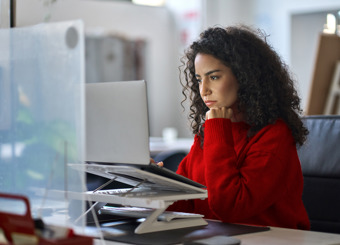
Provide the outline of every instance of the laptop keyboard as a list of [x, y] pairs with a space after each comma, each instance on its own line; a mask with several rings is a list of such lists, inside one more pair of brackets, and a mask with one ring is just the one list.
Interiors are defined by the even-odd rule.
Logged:
[[100, 190], [95, 192], [91, 191], [86, 192], [87, 195], [94, 196], [114, 196], [121, 197], [134, 198], [138, 197], [142, 198], [155, 197], [177, 196], [182, 194], [183, 196], [183, 193], [179, 192], [155, 189], [141, 188], [134, 188], [136, 189], [130, 188], [123, 188], [125, 189], [120, 189]]
[[124, 197], [143, 197], [159, 195], [160, 192], [158, 191], [153, 190], [144, 188], [136, 188], [132, 190], [132, 188], [126, 188], [122, 189], [115, 189], [105, 190], [101, 190], [94, 192], [91, 191], [86, 193], [90, 194], [107, 195], [114, 195]]

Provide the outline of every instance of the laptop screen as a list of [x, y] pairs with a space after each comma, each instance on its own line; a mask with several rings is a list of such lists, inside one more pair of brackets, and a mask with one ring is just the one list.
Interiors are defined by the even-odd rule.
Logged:
[[147, 101], [146, 82], [142, 80], [138, 81], [107, 82], [101, 83], [86, 83], [85, 107], [86, 115], [86, 152], [85, 161], [90, 162], [141, 165], [148, 165], [150, 161], [149, 142], [148, 110]]

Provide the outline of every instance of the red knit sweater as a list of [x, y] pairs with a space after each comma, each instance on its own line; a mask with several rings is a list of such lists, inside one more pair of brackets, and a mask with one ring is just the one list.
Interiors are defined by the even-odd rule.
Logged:
[[169, 208], [173, 210], [203, 214], [207, 219], [217, 219], [225, 222], [304, 229], [310, 229], [309, 220], [301, 198], [303, 189], [303, 178], [295, 144], [290, 130], [282, 120], [278, 120], [275, 124], [266, 126], [251, 138], [247, 137], [249, 126], [243, 122], [233, 123], [228, 119], [212, 119], [205, 122], [205, 134], [203, 150], [201, 147], [199, 136], [195, 136], [194, 143], [189, 153], [180, 164], [177, 173], [187, 177], [206, 186], [208, 191], [208, 198], [204, 200], [193, 200], [176, 202]]

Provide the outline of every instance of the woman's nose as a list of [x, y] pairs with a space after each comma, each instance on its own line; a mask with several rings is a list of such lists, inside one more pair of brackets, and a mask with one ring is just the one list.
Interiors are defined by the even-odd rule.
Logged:
[[202, 96], [208, 95], [210, 92], [209, 86], [208, 82], [204, 79], [203, 78], [200, 84], [200, 92]]

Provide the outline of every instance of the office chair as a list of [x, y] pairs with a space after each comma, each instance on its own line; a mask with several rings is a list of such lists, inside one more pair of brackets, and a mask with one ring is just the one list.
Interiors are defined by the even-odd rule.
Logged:
[[312, 231], [318, 231], [336, 233], [340, 233], [340, 153], [339, 149], [340, 141], [340, 116], [306, 116], [303, 120], [310, 132], [306, 142], [302, 147], [298, 148], [298, 152], [304, 178], [304, 183], [303, 200], [310, 219]]

